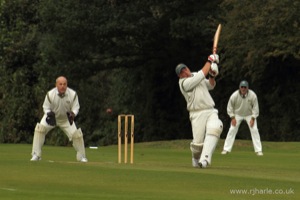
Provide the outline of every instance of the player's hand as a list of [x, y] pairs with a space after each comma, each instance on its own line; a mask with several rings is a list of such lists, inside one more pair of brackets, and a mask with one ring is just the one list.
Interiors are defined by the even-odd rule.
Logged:
[[232, 126], [236, 126], [236, 119], [234, 118], [232, 118], [231, 123]]
[[212, 54], [208, 57], [208, 61], [210, 61], [212, 63], [217, 63], [218, 65], [219, 61], [219, 55], [217, 54]]
[[75, 114], [71, 111], [69, 112], [67, 112], [67, 115], [70, 125], [74, 124], [73, 123], [75, 118]]
[[56, 122], [55, 113], [52, 111], [51, 111], [47, 113], [46, 121], [49, 125], [54, 126], [56, 126]]
[[255, 119], [251, 119], [250, 122], [250, 127], [253, 127], [254, 125], [254, 123]]
[[210, 71], [209, 69], [209, 73], [212, 77], [216, 77], [219, 73], [218, 65], [216, 63], [212, 63], [211, 66]]

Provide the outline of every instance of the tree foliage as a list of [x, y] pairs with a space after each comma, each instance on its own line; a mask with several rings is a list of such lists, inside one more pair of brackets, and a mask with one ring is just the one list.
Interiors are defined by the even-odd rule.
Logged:
[[[299, 105], [298, 101], [299, 97], [299, 92], [295, 89], [299, 87], [299, 75], [300, 45], [299, 34], [300, 30], [299, 17], [300, 2], [291, 0], [275, 1], [247, 1], [225, 0], [220, 5], [224, 14], [221, 18], [223, 25], [221, 44], [222, 50], [223, 74], [222, 81], [227, 83], [230, 79], [237, 84], [242, 79], [247, 79], [250, 83], [250, 85], [258, 95], [261, 111], [259, 121], [263, 139], [271, 140], [299, 140], [299, 132], [296, 127], [299, 125]], [[224, 105], [226, 101], [219, 103]]]
[[[273, 59], [281, 58], [278, 61], [284, 62], [290, 59], [300, 59], [300, 48], [299, 31], [300, 27], [299, 20], [300, 15], [299, 14], [300, 2], [291, 0], [275, 1], [252, 1], [224, 0], [221, 5], [223, 12], [228, 14], [223, 16], [224, 23], [221, 43], [224, 44], [224, 61], [224, 73], [230, 71], [232, 77], [235, 77], [231, 70], [239, 71], [249, 77], [254, 81], [259, 80], [265, 75], [266, 68], [270, 65]], [[235, 65], [239, 67], [232, 68], [230, 67]]]
[[1, 103], [0, 115], [1, 123], [1, 138], [2, 142], [29, 142], [28, 133], [34, 126], [37, 103], [33, 97], [32, 99], [32, 88], [37, 81], [38, 74], [33, 71], [33, 66], [38, 59], [38, 53], [37, 49], [38, 41], [37, 25], [36, 10], [37, 1], [2, 1], [0, 15], [1, 19], [0, 24], [1, 31], [0, 35], [0, 53], [1, 57], [0, 70], [0, 80], [1, 86], [0, 90], [1, 98], [0, 105]]

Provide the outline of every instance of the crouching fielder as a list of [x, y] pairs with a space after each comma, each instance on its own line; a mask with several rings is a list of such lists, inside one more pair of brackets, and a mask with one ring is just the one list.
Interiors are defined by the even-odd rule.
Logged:
[[48, 132], [57, 126], [68, 136], [69, 140], [73, 142], [73, 146], [77, 153], [76, 155], [76, 159], [81, 162], [86, 162], [88, 161], [85, 154], [85, 150], [83, 136], [81, 129], [76, 127], [74, 120], [75, 117], [78, 113], [80, 107], [77, 94], [74, 90], [68, 88], [67, 83], [67, 79], [61, 76], [56, 79], [56, 87], [49, 91], [46, 96], [44, 101], [43, 106], [44, 115], [40, 122], [36, 125], [34, 133], [33, 143], [32, 150], [32, 156], [31, 161], [36, 161], [41, 160], [42, 151], [42, 147], [45, 141], [45, 138]]
[[[219, 63], [219, 57], [216, 53], [208, 57], [208, 60], [200, 71], [192, 73], [186, 65], [182, 64], [177, 65], [175, 70], [179, 78], [179, 87], [187, 103], [187, 109], [189, 112], [189, 116], [191, 123], [193, 135], [193, 140], [190, 145], [190, 147], [192, 154], [192, 165], [195, 167], [205, 168], [212, 163], [212, 156], [224, 126], [218, 116], [218, 111], [214, 108], [215, 104], [208, 90], [213, 90], [216, 84], [215, 77], [219, 74], [217, 63]], [[209, 75], [208, 79], [205, 77]]]

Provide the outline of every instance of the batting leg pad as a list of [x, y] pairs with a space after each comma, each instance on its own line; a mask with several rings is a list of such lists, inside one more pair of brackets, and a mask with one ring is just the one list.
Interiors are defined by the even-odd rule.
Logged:
[[209, 134], [214, 135], [219, 138], [223, 130], [223, 124], [221, 120], [217, 118], [218, 119], [212, 119], [207, 122], [206, 131], [206, 135]]
[[202, 151], [203, 145], [203, 143], [199, 144], [191, 142], [190, 145], [190, 149], [192, 153], [192, 157], [196, 159], [199, 159]]
[[211, 164], [212, 156], [215, 149], [217, 145], [219, 138], [218, 136], [211, 134], [207, 135], [206, 136], [204, 142], [204, 143], [200, 159], [200, 163], [201, 162], [205, 160], [209, 163], [207, 164]]
[[36, 156], [41, 157], [41, 150], [43, 145], [45, 141], [45, 137], [47, 133], [47, 128], [44, 126], [38, 123], [37, 123], [35, 128], [33, 142], [32, 151], [32, 155], [38, 155]]
[[83, 158], [87, 157], [85, 155], [85, 148], [83, 139], [83, 135], [81, 130], [80, 128], [76, 130], [72, 135], [73, 146], [77, 153], [76, 158], [79, 161]]
[[209, 120], [208, 121], [206, 127], [206, 135], [204, 141], [203, 147], [201, 155], [199, 162], [202, 162], [207, 161], [207, 162], [210, 166], [211, 162], [213, 153], [216, 147], [221, 134], [223, 130], [223, 124], [221, 120], [216, 117], [213, 118]]

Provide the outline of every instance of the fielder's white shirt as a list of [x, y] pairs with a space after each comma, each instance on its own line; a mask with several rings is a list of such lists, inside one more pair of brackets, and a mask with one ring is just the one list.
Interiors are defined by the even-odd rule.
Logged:
[[228, 102], [227, 108], [227, 112], [230, 117], [231, 118], [237, 115], [244, 117], [248, 116], [252, 116], [253, 118], [257, 118], [259, 115], [259, 107], [257, 97], [255, 93], [251, 90], [249, 88], [248, 92], [244, 98], [241, 95], [239, 91], [240, 90], [235, 91], [231, 96]]
[[215, 104], [209, 92], [209, 90], [210, 90], [214, 89], [215, 85], [211, 85], [208, 79], [206, 79], [204, 74], [203, 73], [201, 69], [199, 72], [194, 72], [191, 77], [183, 78], [179, 79], [179, 85], [181, 92], [183, 95], [187, 103], [187, 110], [190, 111], [200, 111], [214, 108]]
[[72, 111], [75, 115], [76, 116], [78, 114], [80, 106], [77, 94], [73, 89], [67, 88], [64, 96], [62, 97], [58, 96], [59, 93], [56, 87], [49, 91], [48, 91], [43, 104], [43, 110], [46, 115], [49, 111], [53, 111], [55, 114], [56, 119], [59, 119], [63, 120], [67, 118], [67, 114], [65, 113]]

